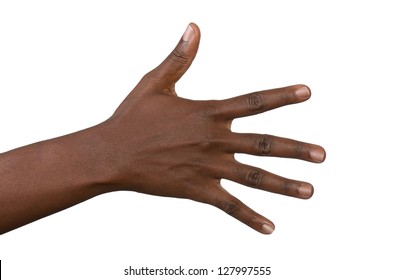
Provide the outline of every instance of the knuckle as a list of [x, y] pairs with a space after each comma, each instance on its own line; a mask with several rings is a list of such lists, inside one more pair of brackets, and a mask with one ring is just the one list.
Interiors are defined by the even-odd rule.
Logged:
[[248, 219], [246, 223], [247, 225], [252, 226], [257, 221], [258, 217], [255, 215], [251, 215]]
[[252, 171], [248, 173], [246, 180], [246, 184], [252, 187], [256, 186], [261, 185], [261, 183], [263, 179], [263, 173], [258, 170], [252, 170]]
[[198, 143], [199, 147], [206, 151], [212, 150], [216, 150], [219, 145], [217, 138], [210, 134], [207, 135], [198, 140]]
[[228, 200], [230, 201], [226, 201], [223, 206], [223, 210], [228, 214], [232, 216], [239, 212], [240, 206], [238, 201], [232, 200]]
[[289, 194], [293, 193], [296, 188], [291, 182], [287, 180], [287, 181], [284, 182], [281, 187], [281, 193], [284, 194], [288, 195]]
[[251, 109], [252, 111], [263, 110], [266, 106], [265, 101], [262, 95], [258, 93], [252, 93], [248, 95], [247, 100], [247, 104], [250, 110]]
[[170, 53], [169, 58], [170, 59], [176, 63], [180, 65], [184, 65], [188, 63], [189, 57], [185, 52], [178, 48], [176, 48]]
[[298, 159], [299, 158], [303, 155], [304, 148], [303, 145], [299, 143], [299, 145], [298, 143], [295, 147], [295, 155]]
[[288, 90], [284, 90], [281, 94], [280, 96], [282, 101], [286, 104], [289, 103], [291, 103], [294, 97], [295, 91], [292, 89]]
[[272, 137], [268, 135], [261, 135], [257, 141], [255, 145], [256, 148], [259, 153], [263, 155], [268, 154], [271, 152], [272, 141]]
[[151, 71], [150, 71], [143, 76], [141, 80], [144, 81], [149, 81], [155, 79], [155, 71], [153, 70]]
[[200, 117], [203, 119], [209, 119], [214, 118], [217, 114], [217, 107], [213, 102], [209, 102], [211, 103], [206, 106], [204, 106], [200, 114]]
[[158, 85], [160, 82], [159, 75], [158, 77], [157, 72], [155, 68], [144, 75], [140, 81], [140, 84], [143, 86], [150, 85], [148, 86], [154, 85]]

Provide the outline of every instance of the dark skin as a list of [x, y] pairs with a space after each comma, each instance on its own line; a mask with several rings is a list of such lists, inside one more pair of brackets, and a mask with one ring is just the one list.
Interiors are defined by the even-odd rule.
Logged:
[[194, 24], [190, 24], [173, 52], [156, 68], [144, 76], [109, 119], [93, 127], [68, 135], [19, 148], [0, 155], [0, 233], [6, 232], [106, 192], [126, 190], [162, 196], [185, 198], [213, 205], [259, 232], [270, 235], [274, 229], [274, 223], [251, 209], [221, 186], [221, 179], [228, 179], [250, 187], [303, 199], [309, 199], [313, 193], [312, 185], [305, 182], [284, 178], [259, 168], [240, 163], [234, 157], [234, 153], [245, 153], [254, 155], [293, 158], [319, 163], [325, 160], [325, 150], [320, 146], [268, 135], [233, 133], [230, 125], [235, 118], [258, 114], [276, 108], [305, 101], [311, 96], [309, 88], [301, 84], [277, 89], [256, 92], [220, 101], [194, 101], [178, 97], [175, 90], [175, 84], [189, 68], [197, 52], [200, 38], [199, 28]]

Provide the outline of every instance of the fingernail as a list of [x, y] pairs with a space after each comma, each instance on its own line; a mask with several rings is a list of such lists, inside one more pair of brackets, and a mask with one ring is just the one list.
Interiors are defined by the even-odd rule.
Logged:
[[186, 42], [191, 41], [194, 36], [195, 32], [191, 26], [192, 25], [188, 25], [188, 26], [186, 30], [183, 35], [182, 40]]
[[300, 99], [304, 100], [309, 98], [311, 94], [311, 93], [308, 87], [307, 86], [303, 86], [301, 87], [295, 91], [296, 96]]
[[317, 162], [323, 162], [325, 158], [325, 152], [322, 148], [318, 147], [314, 148], [313, 147], [310, 151], [310, 155], [311, 159]]
[[303, 198], [309, 198], [311, 197], [313, 193], [313, 189], [312, 185], [311, 185], [307, 183], [301, 183], [299, 187], [298, 186], [298, 191], [299, 195]]
[[262, 225], [262, 232], [265, 234], [270, 234], [274, 231], [274, 227], [273, 227], [270, 225], [266, 223]]

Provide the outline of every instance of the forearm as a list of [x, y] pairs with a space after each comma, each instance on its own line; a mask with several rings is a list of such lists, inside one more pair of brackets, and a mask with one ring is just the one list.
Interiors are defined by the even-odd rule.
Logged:
[[108, 172], [105, 153], [99, 153], [105, 143], [99, 133], [100, 127], [98, 126], [57, 138], [33, 144], [9, 151], [0, 155], [0, 234], [11, 230], [79, 203], [100, 194], [113, 190], [108, 183]]

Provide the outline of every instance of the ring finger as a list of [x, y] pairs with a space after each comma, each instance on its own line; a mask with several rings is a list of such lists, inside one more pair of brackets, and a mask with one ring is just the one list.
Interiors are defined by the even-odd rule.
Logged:
[[313, 194], [314, 190], [311, 184], [282, 177], [259, 168], [239, 163], [238, 161], [231, 164], [226, 164], [222, 172], [222, 178], [224, 178], [250, 187], [284, 195], [306, 199], [310, 198]]

